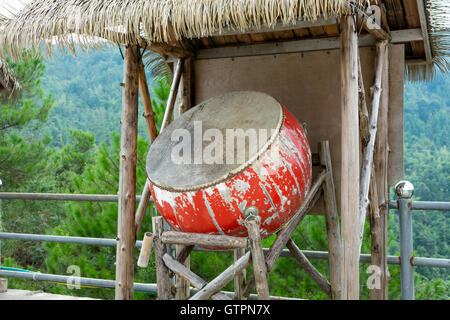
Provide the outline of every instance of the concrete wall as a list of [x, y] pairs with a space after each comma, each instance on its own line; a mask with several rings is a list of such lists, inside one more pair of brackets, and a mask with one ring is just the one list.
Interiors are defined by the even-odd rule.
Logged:
[[[308, 137], [313, 154], [318, 151], [317, 146], [320, 140], [329, 140], [338, 202], [340, 189], [341, 128], [340, 111], [340, 75], [339, 50], [298, 53], [204, 60], [196, 60], [195, 65], [195, 90], [194, 95], [196, 104], [209, 98], [229, 91], [252, 90], [265, 92], [271, 95], [288, 108], [301, 123], [305, 122], [307, 126]], [[373, 81], [375, 57], [375, 48], [361, 48], [361, 61], [366, 93], [370, 92], [369, 88]], [[390, 99], [396, 98], [397, 94], [402, 96], [400, 100], [397, 96], [397, 104], [390, 106], [399, 114], [403, 114], [403, 91], [399, 89], [403, 86], [403, 70], [398, 67], [392, 70], [400, 74], [395, 75], [396, 91], [390, 91]], [[402, 139], [391, 139], [391, 150], [403, 150]], [[394, 64], [399, 62], [400, 50], [395, 50], [395, 59]], [[403, 163], [402, 156], [397, 155], [394, 161]], [[321, 212], [322, 205], [318, 204], [317, 210]], [[398, 131], [389, 131], [398, 136]], [[396, 169], [401, 167], [397, 164]]]

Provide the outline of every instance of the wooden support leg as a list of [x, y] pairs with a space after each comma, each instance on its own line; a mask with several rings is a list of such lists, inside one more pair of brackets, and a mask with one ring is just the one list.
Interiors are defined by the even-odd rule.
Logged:
[[[186, 281], [192, 283], [193, 286], [198, 289], [201, 289], [207, 285], [207, 282], [187, 268], [177, 260], [173, 259], [173, 257], [166, 253], [163, 257], [164, 262], [168, 268]], [[219, 292], [212, 295], [212, 300], [230, 300], [232, 299], [222, 293]]]
[[138, 71], [137, 50], [137, 46], [127, 46], [125, 50], [124, 61], [124, 81], [122, 107], [122, 118], [119, 183], [118, 220], [118, 238], [116, 254], [116, 277], [115, 298], [118, 300], [128, 300], [133, 299], [134, 265], [134, 250], [136, 238], [135, 227], [136, 178], [137, 133], [138, 111]]
[[250, 244], [250, 248], [252, 255], [252, 260], [256, 287], [258, 294], [260, 300], [269, 300], [269, 291], [267, 279], [267, 272], [266, 265], [262, 248], [262, 244], [260, 235], [258, 218], [254, 217], [245, 222], [247, 227]]
[[[178, 300], [185, 300], [190, 297], [190, 282], [184, 278], [178, 275], [176, 277], [176, 294], [175, 298]], [[180, 245], [176, 245], [177, 259], [178, 259], [179, 254], [183, 252], [183, 249], [187, 246]], [[190, 267], [190, 259], [187, 258], [190, 256], [186, 257], [185, 261], [181, 262], [188, 270]]]
[[169, 300], [171, 297], [171, 286], [169, 274], [169, 270], [166, 266], [163, 260], [163, 257], [166, 252], [166, 247], [162, 241], [163, 228], [163, 219], [160, 215], [156, 217], [153, 217], [153, 226], [155, 259], [156, 270], [157, 286], [157, 292], [158, 300]]
[[236, 273], [240, 272], [244, 269], [248, 268], [250, 264], [250, 252], [248, 252], [229, 267], [217, 277], [206, 285], [193, 296], [192, 295], [191, 300], [205, 300], [210, 298], [214, 294], [218, 292], [234, 278]]
[[343, 299], [359, 299], [359, 239], [358, 235], [359, 227], [359, 137], [358, 112], [358, 42], [354, 16], [341, 16], [341, 52], [340, 56], [341, 62], [341, 117], [342, 121], [341, 130], [341, 208], [342, 230], [341, 234], [343, 247], [342, 255], [343, 265], [343, 288], [342, 286]]
[[[236, 274], [234, 281], [235, 295], [234, 299], [237, 300], [241, 300], [245, 299], [244, 294], [246, 275], [246, 269], [241, 272]], [[236, 261], [240, 258], [245, 254], [245, 249], [243, 248], [239, 248], [234, 250], [234, 261]]]
[[[277, 237], [265, 256], [267, 272], [270, 272], [292, 234], [303, 219], [310, 208], [314, 206], [318, 194], [328, 173], [324, 170], [319, 174], [305, 198], [301, 206], [284, 227], [277, 233]], [[255, 286], [255, 277], [252, 276], [245, 287], [244, 296], [248, 297]]]
[[321, 274], [309, 261], [306, 257], [291, 239], [287, 243], [287, 247], [291, 253], [300, 265], [313, 279], [326, 294], [331, 298], [332, 296], [332, 291], [331, 286], [326, 277]]
[[[389, 188], [387, 176], [388, 174], [388, 158], [389, 154], [388, 135], [388, 114], [389, 92], [389, 62], [388, 58], [389, 54], [387, 51], [385, 58], [382, 85], [382, 92], [379, 110], [377, 135], [376, 136], [374, 161], [379, 214], [378, 218], [371, 221], [372, 236], [372, 257], [371, 264], [379, 267], [381, 272], [380, 289], [375, 289], [371, 290], [371, 298], [379, 300], [388, 300], [388, 286], [389, 274], [387, 262], [387, 233], [388, 215], [389, 211], [386, 203], [389, 199]], [[389, 52], [389, 47], [385, 49]]]
[[381, 85], [385, 59], [387, 42], [377, 42], [377, 49], [376, 66], [374, 83], [371, 88], [372, 94], [371, 110], [369, 126], [369, 140], [367, 145], [364, 149], [362, 163], [360, 181], [360, 192], [359, 227], [359, 238], [360, 236], [359, 250], [360, 252], [362, 243], [367, 210], [369, 202], [368, 198], [373, 164], [373, 157], [375, 145], [375, 141], [377, 129], [377, 125], [379, 109], [381, 93], [382, 90]]
[[326, 169], [328, 173], [324, 183], [324, 192], [325, 212], [327, 236], [328, 241], [329, 255], [330, 279], [333, 299], [337, 300], [341, 299], [342, 289], [341, 290], [342, 272], [341, 264], [342, 254], [342, 248], [340, 230], [338, 209], [337, 207], [333, 177], [331, 158], [328, 141], [322, 141], [319, 146], [320, 154], [320, 162]]

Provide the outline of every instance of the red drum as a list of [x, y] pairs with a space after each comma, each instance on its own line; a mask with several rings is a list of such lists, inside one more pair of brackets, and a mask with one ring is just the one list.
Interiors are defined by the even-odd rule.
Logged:
[[232, 92], [221, 96], [212, 98], [189, 110], [171, 123], [158, 137], [151, 146], [147, 158], [147, 173], [154, 201], [159, 212], [175, 230], [196, 233], [221, 234], [236, 236], [247, 236], [245, 225], [244, 210], [251, 205], [257, 207], [261, 221], [260, 228], [262, 237], [266, 237], [275, 232], [286, 223], [300, 206], [311, 185], [312, 173], [311, 154], [309, 144], [303, 128], [290, 112], [272, 97], [266, 94], [257, 92]]

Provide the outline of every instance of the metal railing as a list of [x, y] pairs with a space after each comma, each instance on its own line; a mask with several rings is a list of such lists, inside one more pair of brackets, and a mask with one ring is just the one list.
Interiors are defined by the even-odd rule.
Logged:
[[[399, 215], [400, 239], [400, 256], [387, 256], [387, 264], [401, 265], [401, 284], [402, 300], [414, 300], [414, 266], [441, 268], [450, 268], [450, 259], [413, 257], [412, 210], [431, 210], [450, 211], [450, 202], [412, 201], [413, 185], [406, 181], [401, 181], [396, 186], [397, 201], [389, 201], [388, 205], [389, 209], [398, 209]], [[115, 247], [117, 243], [116, 239], [64, 236], [0, 232], [0, 239], [28, 241], [37, 241]], [[10, 192], [0, 192], [0, 199], [44, 200], [73, 201], [118, 202], [118, 195], [71, 194], [16, 193]], [[64, 282], [72, 281], [73, 277], [60, 275], [44, 274], [37, 272], [21, 272], [4, 270], [0, 270], [0, 277], [10, 277], [45, 281]], [[105, 288], [115, 288], [115, 280], [110, 280], [77, 277], [80, 285], [90, 285]], [[301, 250], [308, 259], [328, 260], [328, 251], [319, 251]], [[156, 292], [156, 284], [150, 284], [134, 283], [134, 289], [138, 291]], [[371, 254], [360, 254], [360, 263], [371, 263]], [[284, 248], [280, 257], [292, 258], [290, 251]], [[195, 251], [214, 251], [198, 247], [194, 247]], [[142, 247], [142, 241], [136, 241], [136, 248]], [[224, 253], [231, 253], [234, 251], [217, 251]], [[135, 199], [140, 202], [140, 195]], [[263, 249], [267, 251], [268, 247]]]

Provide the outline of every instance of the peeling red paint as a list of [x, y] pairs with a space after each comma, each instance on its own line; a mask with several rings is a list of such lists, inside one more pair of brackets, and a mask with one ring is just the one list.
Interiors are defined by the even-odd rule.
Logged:
[[[243, 210], [249, 206], [256, 206], [259, 210], [262, 237], [266, 237], [278, 230], [299, 208], [311, 186], [312, 172], [311, 152], [306, 135], [302, 127], [289, 111], [283, 107], [285, 117], [284, 122], [276, 139], [265, 153], [244, 171], [224, 182], [197, 191], [179, 192], [169, 192], [151, 184], [151, 190], [157, 209], [174, 229], [179, 231], [200, 233], [221, 234], [236, 236], [248, 236], [244, 224]], [[278, 160], [273, 155], [279, 155]]]

